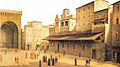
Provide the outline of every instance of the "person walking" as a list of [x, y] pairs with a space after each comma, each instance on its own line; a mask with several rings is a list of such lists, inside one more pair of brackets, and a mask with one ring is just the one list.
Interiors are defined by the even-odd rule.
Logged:
[[75, 57], [75, 66], [77, 66], [77, 59]]
[[40, 59], [39, 62], [39, 67], [41, 67], [41, 63], [42, 64]]
[[86, 63], [85, 65], [88, 66], [88, 60], [87, 58]]

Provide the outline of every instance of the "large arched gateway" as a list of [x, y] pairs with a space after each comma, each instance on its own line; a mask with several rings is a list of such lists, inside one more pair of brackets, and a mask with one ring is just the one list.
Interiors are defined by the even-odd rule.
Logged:
[[22, 12], [20, 11], [6, 10], [0, 10], [0, 47], [9, 48], [19, 48], [20, 50], [21, 46], [21, 18]]

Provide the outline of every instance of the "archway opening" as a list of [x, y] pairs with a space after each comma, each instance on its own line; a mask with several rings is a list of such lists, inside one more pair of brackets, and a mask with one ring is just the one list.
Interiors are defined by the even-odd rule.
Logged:
[[2, 25], [0, 28], [0, 47], [7, 48], [18, 48], [18, 29], [15, 23], [14, 23], [10, 21], [6, 22], [3, 24]]

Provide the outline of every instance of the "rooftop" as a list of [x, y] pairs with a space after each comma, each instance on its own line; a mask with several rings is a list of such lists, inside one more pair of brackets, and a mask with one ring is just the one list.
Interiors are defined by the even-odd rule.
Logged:
[[113, 5], [120, 2], [120, 0], [112, 4]]

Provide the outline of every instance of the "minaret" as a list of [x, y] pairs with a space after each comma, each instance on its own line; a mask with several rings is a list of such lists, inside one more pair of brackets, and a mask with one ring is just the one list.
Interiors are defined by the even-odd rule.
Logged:
[[60, 15], [56, 14], [55, 21], [55, 31], [58, 33], [60, 30], [60, 21], [59, 16]]
[[59, 18], [58, 14], [56, 14], [55, 21], [55, 26], [59, 26]]

